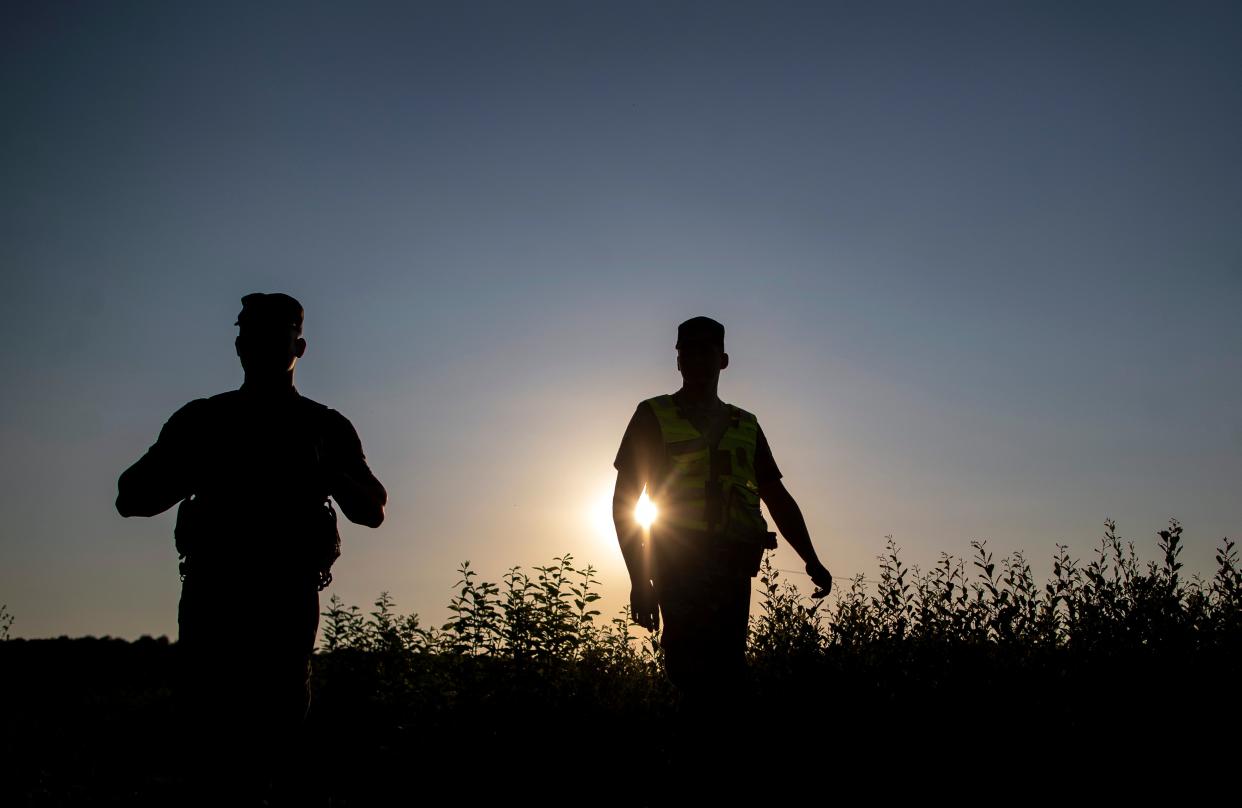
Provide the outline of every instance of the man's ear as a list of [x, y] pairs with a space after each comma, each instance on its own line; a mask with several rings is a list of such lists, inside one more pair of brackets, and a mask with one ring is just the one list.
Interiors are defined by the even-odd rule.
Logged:
[[307, 343], [304, 338], [298, 338], [295, 344], [295, 354], [299, 359], [303, 357], [306, 351]]
[[726, 369], [729, 364], [729, 355], [726, 353], [722, 353], [721, 363], [720, 366], [721, 370]]

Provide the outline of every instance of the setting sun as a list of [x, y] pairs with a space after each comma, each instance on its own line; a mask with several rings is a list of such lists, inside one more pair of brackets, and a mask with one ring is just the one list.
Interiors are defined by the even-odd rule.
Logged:
[[645, 488], [637, 503], [634, 514], [635, 521], [645, 530], [649, 529], [656, 519], [658, 514], [658, 509], [649, 497]]

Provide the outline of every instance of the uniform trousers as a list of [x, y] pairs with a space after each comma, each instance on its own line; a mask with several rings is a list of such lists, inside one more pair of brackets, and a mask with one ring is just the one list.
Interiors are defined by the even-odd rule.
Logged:
[[225, 796], [238, 802], [263, 793], [272, 783], [290, 777], [299, 756], [300, 732], [310, 701], [310, 661], [318, 628], [319, 606], [317, 586], [307, 581], [291, 582], [274, 577], [245, 579], [192, 572], [185, 578], [179, 610], [179, 701], [181, 708], [187, 785], [204, 801]]
[[664, 625], [661, 639], [668, 676], [681, 693], [686, 710], [711, 709], [727, 713], [744, 698], [749, 611], [752, 582], [746, 560], [736, 552], [726, 552], [701, 537], [664, 533], [653, 540], [654, 582]]

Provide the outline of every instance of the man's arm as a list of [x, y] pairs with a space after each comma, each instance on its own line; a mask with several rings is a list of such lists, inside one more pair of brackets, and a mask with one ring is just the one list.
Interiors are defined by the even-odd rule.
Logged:
[[653, 632], [659, 628], [659, 611], [653, 583], [649, 548], [643, 531], [634, 518], [635, 508], [644, 487], [650, 482], [653, 447], [652, 440], [659, 441], [659, 426], [649, 408], [639, 405], [628, 426], [614, 465], [618, 472], [612, 505], [614, 525], [620, 547], [631, 581], [630, 607], [633, 621]]
[[340, 505], [347, 518], [354, 523], [373, 528], [379, 527], [384, 520], [387, 497], [386, 491], [382, 485], [367, 468], [364, 474], [343, 472], [338, 475], [331, 495]]
[[821, 597], [831, 591], [832, 579], [830, 573], [819, 560], [812, 543], [800, 508], [781, 480], [777, 479], [759, 485], [759, 494], [781, 534], [805, 563], [807, 572], [820, 590], [816, 595]]
[[642, 530], [634, 518], [635, 509], [645, 482], [631, 469], [618, 471], [612, 503], [613, 519], [619, 545], [632, 582], [644, 581], [649, 583], [651, 579], [649, 564], [645, 556]]
[[176, 412], [163, 427], [156, 443], [150, 447], [146, 454], [123, 473], [118, 480], [117, 510], [123, 517], [138, 516], [154, 516], [168, 509], [192, 493], [192, 485], [188, 471], [187, 443], [193, 431], [192, 420], [200, 402], [192, 402]]
[[335, 445], [330, 463], [329, 493], [341, 507], [344, 514], [351, 522], [373, 528], [379, 527], [384, 520], [387, 501], [386, 490], [367, 465], [358, 436], [351, 423], [343, 416], [334, 412], [338, 421], [336, 427]]
[[643, 530], [634, 519], [634, 511], [645, 483], [639, 475], [630, 470], [619, 470], [613, 498], [613, 519], [619, 543], [631, 580], [630, 608], [633, 621], [652, 632], [659, 629], [659, 608], [652, 578], [650, 548]]

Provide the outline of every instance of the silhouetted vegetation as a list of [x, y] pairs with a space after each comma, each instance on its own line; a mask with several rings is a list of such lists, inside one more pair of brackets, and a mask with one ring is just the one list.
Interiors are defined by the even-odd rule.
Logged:
[[[756, 747], [756, 761], [776, 751], [789, 775], [813, 765], [861, 777], [890, 768], [917, 789], [916, 773], [998, 784], [1009, 778], [1040, 778], [1049, 765], [1072, 771], [1117, 758], [1159, 757], [1162, 771], [1225, 765], [1230, 746], [1208, 740], [1237, 726], [1238, 647], [1242, 634], [1242, 585], [1235, 542], [1223, 540], [1211, 579], [1182, 573], [1183, 527], [1175, 521], [1158, 533], [1156, 561], [1145, 562], [1109, 521], [1102, 542], [1084, 563], [1058, 544], [1049, 578], [1040, 585], [1021, 552], [996, 561], [984, 542], [973, 543], [970, 561], [946, 554], [928, 571], [906, 565], [890, 537], [876, 579], [846, 579], [826, 601], [812, 601], [765, 558], [750, 635], [751, 689], [734, 706], [738, 738]], [[609, 619], [599, 613], [596, 572], [567, 556], [531, 570], [510, 569], [498, 583], [483, 581], [468, 562], [461, 565], [447, 623], [431, 626], [400, 612], [386, 592], [366, 611], [331, 597], [324, 611], [309, 727], [308, 772], [339, 805], [371, 804], [422, 793], [420, 778], [433, 776], [474, 796], [503, 796], [520, 803], [579, 783], [607, 781], [589, 802], [661, 803], [661, 782], [679, 775], [685, 753], [674, 693], [662, 677], [659, 640], [636, 630], [625, 611]], [[5, 755], [22, 763], [19, 790], [65, 803], [101, 791], [114, 796], [128, 788], [153, 798], [177, 783], [167, 740], [175, 733], [168, 692], [173, 647], [149, 639], [140, 643], [16, 640], [0, 646], [8, 694], [24, 693], [9, 714]], [[124, 738], [139, 754], [120, 754], [101, 737]], [[1148, 787], [1139, 776], [1107, 790]]]
[[[1236, 543], [1226, 538], [1216, 554], [1217, 569], [1211, 580], [1181, 574], [1182, 526], [1175, 520], [1158, 533], [1160, 560], [1141, 565], [1133, 543], [1123, 540], [1110, 520], [1100, 546], [1086, 565], [1071, 557], [1067, 546], [1057, 545], [1052, 577], [1040, 587], [1022, 551], [996, 562], [985, 542], [972, 542], [972, 563], [945, 553], [928, 572], [903, 564], [898, 545], [889, 536], [873, 588], [862, 574], [837, 585], [830, 605], [808, 599], [765, 558], [759, 579], [758, 613], [751, 619], [750, 652], [752, 667], [805, 662], [809, 657], [869, 652], [879, 647], [986, 647], [1019, 657], [1056, 649], [1082, 654], [1163, 649], [1190, 652], [1230, 646], [1242, 636], [1242, 588]], [[515, 566], [498, 584], [480, 580], [468, 561], [459, 566], [456, 593], [448, 605], [453, 619], [439, 627], [422, 626], [418, 615], [399, 615], [388, 593], [382, 593], [368, 614], [332, 595], [321, 628], [321, 656], [347, 653], [448, 655], [505, 659], [516, 663], [588, 665], [602, 673], [656, 676], [659, 672], [658, 641], [638, 641], [626, 610], [605, 623], [598, 619], [595, 569], [577, 569], [568, 555], [528, 574]]]
[[[875, 580], [847, 579], [827, 602], [811, 601], [765, 558], [749, 645], [753, 691], [739, 696], [748, 728], [785, 745], [809, 730], [821, 743], [797, 748], [820, 764], [830, 759], [870, 767], [876, 749], [905, 759], [905, 765], [950, 765], [968, 748], [976, 763], [1003, 768], [1043, 747], [1090, 758], [1099, 745], [1141, 739], [1153, 743], [1200, 732], [1238, 717], [1227, 683], [1238, 673], [1237, 650], [1242, 633], [1242, 591], [1235, 543], [1224, 539], [1211, 580], [1181, 573], [1182, 527], [1176, 521], [1158, 533], [1158, 560], [1144, 565], [1110, 520], [1101, 544], [1084, 564], [1058, 544], [1051, 576], [1041, 587], [1022, 552], [997, 561], [984, 542], [975, 542], [970, 562], [945, 554], [930, 571], [906, 566], [890, 537]], [[404, 727], [438, 721], [436, 735], [456, 750], [483, 745], [532, 767], [529, 750], [572, 747], [554, 716], [582, 719], [603, 748], [623, 757], [631, 746], [657, 747], [666, 765], [678, 757], [672, 724], [676, 696], [662, 678], [658, 638], [642, 640], [625, 612], [605, 622], [595, 609], [594, 572], [564, 557], [529, 574], [512, 568], [499, 584], [480, 580], [468, 563], [462, 565], [448, 623], [424, 627], [416, 616], [400, 616], [385, 593], [367, 614], [334, 598], [324, 616], [318, 699], [321, 718], [348, 723], [361, 714]], [[1170, 760], [1193, 747], [1174, 744], [1163, 753]], [[657, 727], [653, 740], [634, 727]], [[990, 732], [1004, 743], [979, 743]], [[938, 741], [919, 745], [924, 734]]]

